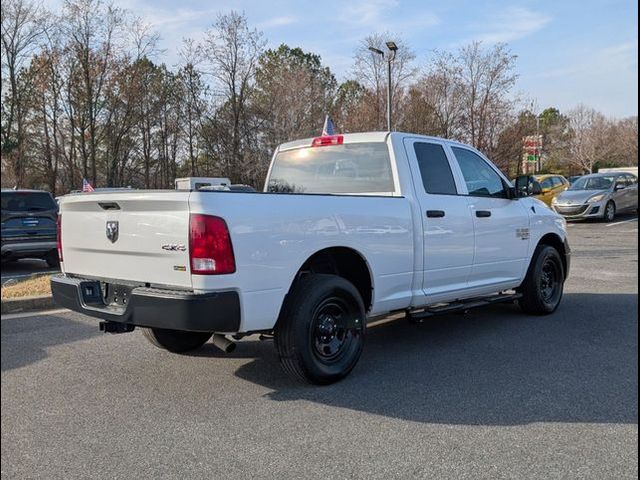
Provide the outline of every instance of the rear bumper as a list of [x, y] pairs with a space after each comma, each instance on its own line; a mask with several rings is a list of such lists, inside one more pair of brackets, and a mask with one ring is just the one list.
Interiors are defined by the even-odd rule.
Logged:
[[44, 255], [57, 248], [56, 241], [37, 241], [33, 242], [6, 243], [1, 246], [1, 253], [2, 257], [18, 257], [28, 255]]
[[58, 275], [51, 278], [51, 287], [54, 300], [60, 306], [91, 316], [114, 322], [143, 327], [191, 331], [198, 331], [222, 333], [235, 333], [239, 331], [241, 318], [239, 296], [237, 292], [229, 291], [202, 294], [142, 287], [131, 288], [125, 305], [113, 303], [107, 305], [104, 301], [99, 281]]

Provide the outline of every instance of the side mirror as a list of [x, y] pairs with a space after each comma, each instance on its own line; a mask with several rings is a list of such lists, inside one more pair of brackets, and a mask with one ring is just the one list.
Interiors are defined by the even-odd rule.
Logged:
[[622, 190], [626, 188], [626, 186], [621, 184], [617, 184], [615, 187], [615, 191], [619, 191]]
[[516, 178], [515, 187], [517, 197], [526, 197], [538, 195], [542, 194], [542, 189], [540, 183], [532, 176], [523, 175]]

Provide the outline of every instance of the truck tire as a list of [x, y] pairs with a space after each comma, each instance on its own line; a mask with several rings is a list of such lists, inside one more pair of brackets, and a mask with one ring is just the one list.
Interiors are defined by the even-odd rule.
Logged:
[[199, 348], [207, 342], [212, 335], [212, 332], [194, 332], [155, 328], [141, 328], [142, 332], [145, 338], [156, 347], [175, 353], [184, 353]]
[[349, 374], [358, 361], [362, 352], [366, 330], [365, 308], [360, 294], [353, 284], [339, 276], [324, 274], [309, 274], [299, 279], [295, 284], [285, 300], [285, 304], [275, 329], [275, 344], [284, 370], [293, 377], [309, 383], [326, 385], [336, 382]]
[[559, 253], [554, 247], [547, 245], [539, 245], [536, 249], [530, 266], [524, 281], [520, 289], [523, 296], [520, 300], [520, 306], [524, 312], [536, 315], [547, 315], [553, 313], [559, 305], [562, 298], [565, 278], [564, 267]]
[[53, 251], [48, 252], [44, 259], [49, 267], [54, 268], [60, 267], [60, 263], [57, 251], [53, 250]]

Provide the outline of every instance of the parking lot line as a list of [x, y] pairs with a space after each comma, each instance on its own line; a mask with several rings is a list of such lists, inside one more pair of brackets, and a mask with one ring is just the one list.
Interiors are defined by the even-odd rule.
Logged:
[[631, 219], [608, 224], [605, 226], [608, 227], [623, 224], [637, 221], [637, 218], [633, 218]]

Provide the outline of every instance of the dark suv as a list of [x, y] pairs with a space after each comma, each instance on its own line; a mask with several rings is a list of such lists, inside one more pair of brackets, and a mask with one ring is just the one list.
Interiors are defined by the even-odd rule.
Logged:
[[1, 190], [1, 254], [2, 262], [24, 258], [41, 258], [47, 261], [48, 265], [53, 267], [59, 264], [56, 246], [56, 238], [58, 206], [50, 193], [44, 191], [30, 190]]

